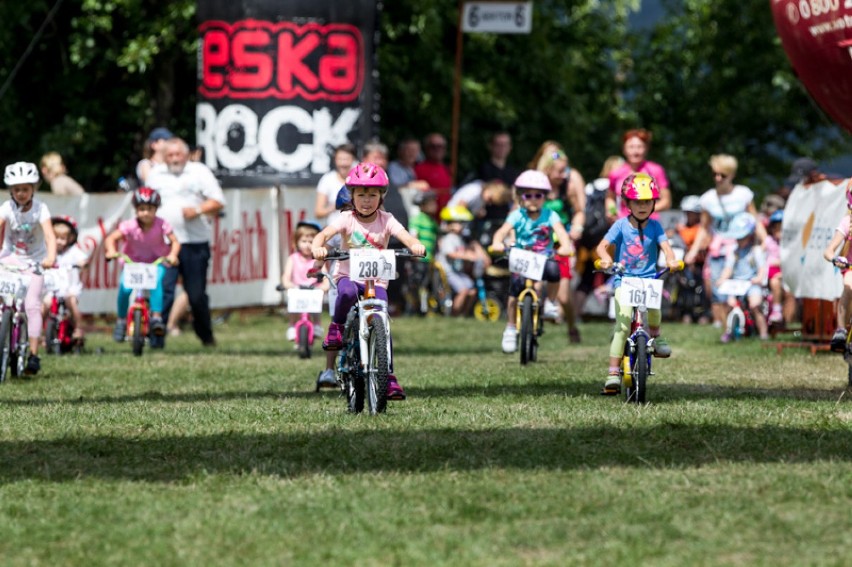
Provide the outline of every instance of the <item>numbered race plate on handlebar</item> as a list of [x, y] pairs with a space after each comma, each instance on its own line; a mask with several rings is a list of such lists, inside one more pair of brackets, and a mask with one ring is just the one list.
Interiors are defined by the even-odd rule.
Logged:
[[6, 271], [0, 271], [0, 296], [9, 297], [13, 297], [20, 292], [22, 294], [26, 292], [31, 280], [31, 275], [27, 274], [19, 274]]
[[740, 297], [746, 294], [753, 284], [750, 280], [726, 279], [718, 288], [718, 293], [721, 295]]
[[519, 274], [525, 278], [541, 282], [547, 259], [547, 256], [530, 251], [517, 248], [511, 248], [509, 254], [509, 270], [513, 273]]
[[289, 313], [321, 313], [323, 310], [323, 300], [324, 292], [320, 289], [294, 289], [287, 290], [287, 309]]
[[136, 263], [131, 264], [125, 264], [123, 274], [123, 284], [125, 288], [139, 290], [137, 289], [152, 290], [157, 288], [158, 274], [158, 268], [156, 264]]
[[622, 293], [621, 291], [618, 302], [635, 307], [644, 307], [648, 309], [660, 309], [661, 305], [663, 286], [663, 281], [659, 279], [642, 278], [632, 277], [623, 277], [621, 283]]
[[70, 275], [70, 268], [55, 268], [53, 269], [45, 270], [43, 275], [44, 279], [44, 283], [43, 287], [46, 292], [53, 293], [61, 292], [67, 289], [70, 285], [71, 276]]
[[395, 251], [391, 249], [381, 250], [365, 248], [353, 249], [349, 251], [350, 271], [350, 277], [353, 281], [378, 280], [391, 280], [396, 279], [396, 260]]

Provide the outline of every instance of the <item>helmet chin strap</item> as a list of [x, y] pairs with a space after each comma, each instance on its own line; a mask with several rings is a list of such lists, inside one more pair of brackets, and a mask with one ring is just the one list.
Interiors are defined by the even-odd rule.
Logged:
[[647, 223], [650, 218], [651, 214], [655, 211], [656, 201], [657, 200], [653, 200], [651, 212], [646, 219], [642, 220], [635, 216], [631, 210], [628, 216], [633, 218], [636, 221], [639, 233], [640, 242], [644, 242], [643, 223]]

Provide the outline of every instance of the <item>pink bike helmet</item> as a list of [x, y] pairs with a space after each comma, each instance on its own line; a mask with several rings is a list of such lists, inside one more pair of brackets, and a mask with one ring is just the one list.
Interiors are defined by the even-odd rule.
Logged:
[[356, 165], [350, 170], [345, 180], [346, 186], [350, 188], [359, 187], [376, 187], [380, 189], [383, 196], [386, 194], [389, 183], [389, 179], [384, 169], [376, 164], [364, 162]]
[[622, 186], [622, 198], [630, 200], [658, 200], [660, 197], [660, 191], [653, 177], [644, 173], [635, 173], [626, 178]]
[[515, 188], [519, 191], [525, 189], [539, 190], [545, 192], [550, 192], [552, 188], [547, 175], [540, 171], [530, 169], [521, 173], [516, 179], [514, 183]]

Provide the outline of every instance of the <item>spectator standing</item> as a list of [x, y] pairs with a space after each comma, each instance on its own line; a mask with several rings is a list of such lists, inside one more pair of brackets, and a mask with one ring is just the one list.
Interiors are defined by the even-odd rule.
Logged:
[[388, 174], [390, 181], [400, 189], [411, 189], [424, 190], [429, 189], [428, 183], [422, 180], [418, 180], [414, 168], [421, 155], [421, 147], [420, 143], [417, 139], [408, 137], [400, 141], [397, 148], [397, 158], [389, 163], [388, 168]]
[[185, 141], [179, 138], [172, 138], [165, 143], [165, 164], [157, 166], [149, 176], [148, 185], [158, 191], [162, 198], [162, 205], [158, 212], [172, 227], [181, 245], [178, 266], [169, 268], [164, 279], [164, 313], [169, 313], [172, 306], [178, 274], [182, 277], [184, 289], [187, 293], [193, 317], [193, 326], [196, 334], [205, 346], [216, 346], [212, 330], [208, 296], [206, 292], [208, 268], [210, 259], [210, 240], [212, 235], [211, 216], [216, 215], [224, 208], [225, 200], [221, 187], [210, 169], [202, 163], [189, 161], [189, 148]]
[[607, 199], [607, 211], [612, 221], [629, 215], [629, 211], [621, 197], [621, 189], [625, 179], [635, 173], [647, 173], [655, 180], [660, 191], [660, 198], [655, 207], [655, 212], [651, 218], [659, 218], [656, 212], [669, 209], [672, 202], [669, 182], [664, 169], [660, 164], [647, 160], [647, 156], [652, 139], [652, 132], [641, 128], [628, 130], [622, 137], [623, 143], [622, 150], [626, 163], [612, 172], [609, 177], [610, 183], [610, 193]]
[[[736, 244], [736, 240], [728, 234], [730, 224], [734, 217], [743, 212], [747, 212], [756, 218], [757, 214], [753, 192], [746, 186], [733, 184], [739, 164], [735, 157], [724, 154], [712, 155], [709, 162], [715, 183], [715, 187], [705, 192], [700, 198], [701, 220], [694, 243], [685, 256], [684, 261], [689, 266], [695, 265], [701, 252], [706, 250], [706, 256], [704, 273], [705, 279], [705, 289], [710, 291], [711, 309], [715, 326], [720, 327], [727, 318], [726, 298], [718, 293], [716, 282], [720, 279], [727, 254]], [[762, 224], [757, 224], [755, 231], [758, 243], [763, 244], [766, 233]]]
[[82, 196], [85, 192], [84, 188], [75, 180], [67, 174], [67, 169], [60, 154], [56, 152], [48, 152], [41, 157], [40, 164], [40, 170], [44, 179], [49, 183], [51, 191], [54, 195], [69, 196]]
[[439, 211], [448, 204], [452, 191], [453, 181], [450, 169], [444, 162], [446, 156], [447, 144], [445, 137], [439, 133], [429, 133], [424, 140], [424, 160], [415, 165], [414, 169], [417, 179], [426, 181], [431, 189], [436, 192]]
[[356, 160], [356, 147], [350, 143], [344, 143], [335, 148], [332, 158], [332, 169], [323, 175], [318, 182], [315, 209], [314, 213], [317, 219], [324, 225], [330, 224], [339, 214], [335, 207], [337, 195], [340, 189], [344, 184], [346, 176]]
[[477, 178], [485, 182], [496, 180], [500, 180], [507, 188], [512, 186], [515, 180], [521, 172], [520, 168], [508, 163], [508, 157], [512, 150], [512, 139], [510, 134], [505, 131], [497, 131], [492, 134], [487, 144], [489, 155], [488, 160], [481, 164], [477, 172]]
[[143, 151], [143, 159], [136, 164], [135, 174], [140, 185], [145, 185], [148, 176], [153, 168], [159, 164], [165, 164], [165, 149], [166, 141], [174, 137], [171, 131], [164, 127], [157, 127], [150, 132], [146, 141]]

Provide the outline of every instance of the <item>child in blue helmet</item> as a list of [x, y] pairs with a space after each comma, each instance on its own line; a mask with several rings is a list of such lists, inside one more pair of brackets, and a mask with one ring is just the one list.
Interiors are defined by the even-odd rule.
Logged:
[[[751, 285], [745, 295], [750, 310], [761, 339], [768, 339], [768, 328], [767, 321], [760, 307], [763, 301], [763, 289], [766, 279], [766, 257], [763, 248], [755, 245], [755, 238], [754, 234], [756, 223], [754, 216], [747, 212], [741, 212], [734, 216], [729, 225], [727, 236], [737, 240], [737, 245], [728, 252], [722, 273], [716, 283], [717, 287], [729, 279], [750, 281]], [[726, 301], [729, 308], [736, 306], [736, 297], [729, 296]], [[721, 337], [722, 342], [727, 342], [732, 338], [727, 330]]]

